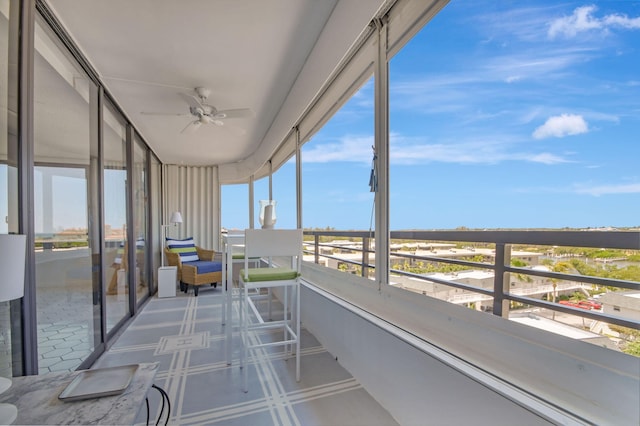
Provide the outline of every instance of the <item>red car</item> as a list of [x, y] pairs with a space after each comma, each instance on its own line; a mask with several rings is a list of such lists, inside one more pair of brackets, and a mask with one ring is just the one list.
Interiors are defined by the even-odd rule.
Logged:
[[600, 310], [602, 307], [603, 306], [599, 303], [595, 301], [589, 300], [582, 300], [578, 302], [580, 305], [587, 306], [591, 309], [593, 309]]
[[580, 302], [575, 302], [568, 300], [563, 300], [559, 301], [560, 304], [573, 307], [578, 308], [589, 310], [592, 309], [589, 307], [579, 303]]
[[573, 301], [569, 300], [562, 300], [558, 303], [568, 306], [589, 310], [594, 309], [598, 310], [602, 308], [601, 304], [597, 302], [588, 300]]

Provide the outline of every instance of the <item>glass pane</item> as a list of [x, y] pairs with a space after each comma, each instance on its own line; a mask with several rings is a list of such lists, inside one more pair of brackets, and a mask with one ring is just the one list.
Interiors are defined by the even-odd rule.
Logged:
[[277, 227], [289, 229], [297, 227], [296, 183], [296, 174], [295, 157], [292, 158], [273, 174], [273, 197], [277, 202]]
[[222, 213], [222, 231], [244, 230], [249, 227], [248, 204], [248, 184], [236, 184], [234, 185], [223, 185], [221, 188], [221, 197], [222, 201], [221, 205]]
[[147, 242], [147, 187], [146, 148], [140, 139], [136, 135], [134, 146], [133, 182], [134, 206], [134, 231], [136, 252], [135, 256], [136, 262], [135, 280], [136, 296], [137, 304], [141, 301], [149, 294], [148, 281], [148, 269], [146, 260]]
[[622, 350], [629, 350], [620, 342], [628, 331], [606, 325], [606, 318], [582, 313], [598, 311], [620, 318], [638, 318], [639, 299], [632, 296], [640, 279], [639, 257], [634, 246], [615, 249], [606, 246], [574, 247], [562, 243], [564, 231], [592, 232], [637, 230], [638, 192], [640, 187], [637, 172], [639, 122], [632, 112], [639, 109], [640, 85], [636, 81], [640, 32], [630, 31], [619, 22], [632, 22], [637, 13], [637, 2], [594, 2], [598, 6], [578, 7], [570, 2], [543, 8], [536, 2], [450, 2], [394, 56], [389, 65], [391, 229], [489, 231], [494, 230], [561, 230], [552, 247], [528, 243], [525, 231], [513, 241], [506, 264], [519, 270], [500, 276], [485, 267], [499, 259], [499, 245], [440, 240], [396, 241], [391, 267], [403, 277], [392, 277], [405, 289], [484, 311], [495, 309], [489, 295], [475, 289], [493, 290], [505, 281], [512, 299], [504, 303], [496, 293], [498, 314], [525, 324], [611, 348], [613, 341]]
[[126, 264], [123, 260], [126, 240], [126, 222], [127, 206], [126, 187], [127, 179], [126, 156], [126, 126], [123, 119], [114, 110], [109, 104], [104, 109], [104, 170], [103, 174], [104, 184], [104, 232], [105, 244], [104, 248], [106, 297], [106, 319], [108, 332], [124, 318], [128, 317], [130, 313], [128, 299], [128, 278], [125, 268]]
[[451, 2], [390, 60], [390, 125], [391, 229], [491, 229], [536, 228], [540, 229], [618, 227], [637, 227], [638, 189], [637, 160], [640, 150], [636, 135], [640, 134], [640, 122], [634, 112], [639, 109], [640, 86], [637, 82], [640, 34], [616, 23], [637, 16], [637, 2], [589, 2], [599, 6], [577, 7], [573, 2], [551, 7], [539, 7], [537, 2]]
[[89, 208], [96, 205], [91, 201], [96, 191], [94, 175], [97, 163], [92, 155], [91, 142], [97, 139], [92, 135], [90, 125], [91, 101], [95, 102], [96, 88], [73, 62], [69, 60], [41, 28], [37, 25], [34, 82], [34, 119], [35, 135], [34, 204], [37, 318], [39, 369], [41, 373], [76, 369], [95, 348], [96, 339], [100, 342], [100, 336], [96, 336], [94, 321], [95, 308], [99, 308], [99, 274], [94, 273], [92, 254], [97, 243], [90, 235], [95, 235], [95, 229], [90, 229], [89, 217], [96, 217]]
[[[0, 0], [0, 234], [17, 233], [19, 229], [18, 218], [18, 199], [17, 140], [15, 132], [17, 127], [16, 105], [9, 102], [16, 100], [14, 82], [10, 79], [9, 68], [9, 63], [16, 63], [16, 59], [9, 55], [18, 51], [11, 47], [17, 44], [16, 31], [11, 32], [16, 25], [10, 26], [10, 22], [17, 22], [19, 9], [16, 1]], [[12, 348], [21, 348], [21, 341], [20, 300], [14, 302], [6, 301], [0, 302], [0, 377], [12, 377], [12, 364], [14, 371], [20, 372], [21, 360], [12, 358]]]
[[[269, 180], [268, 176], [267, 176], [255, 181], [254, 182], [254, 225], [253, 223], [254, 228], [259, 229], [262, 227], [262, 223], [260, 217], [263, 206], [266, 203], [264, 202], [269, 200]], [[277, 200], [276, 202], [276, 215], [277, 213]]]
[[373, 156], [374, 135], [373, 78], [370, 78], [302, 148], [303, 174], [303, 220], [305, 229], [317, 229], [364, 230], [373, 229], [373, 212], [374, 194], [370, 192], [369, 181]]

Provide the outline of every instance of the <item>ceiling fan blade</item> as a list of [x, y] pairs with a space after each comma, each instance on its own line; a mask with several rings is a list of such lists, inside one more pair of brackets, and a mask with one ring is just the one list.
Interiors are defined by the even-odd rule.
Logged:
[[224, 131], [232, 134], [237, 136], [241, 136], [246, 134], [246, 130], [242, 128], [235, 126], [231, 125], [229, 122], [225, 122], [223, 127], [220, 129], [224, 129]]
[[187, 116], [191, 114], [181, 113], [174, 113], [154, 112], [146, 112], [144, 111], [139, 113], [142, 115], [157, 116]]
[[201, 103], [199, 99], [195, 96], [179, 92], [178, 95], [191, 107], [198, 109], [204, 110], [204, 106]]
[[202, 124], [199, 120], [188, 122], [190, 123], [179, 133], [183, 134], [187, 134], [195, 132]]
[[217, 111], [213, 117], [217, 119], [224, 118], [246, 118], [255, 116], [254, 112], [248, 108], [242, 108], [240, 109], [233, 109], [223, 110]]

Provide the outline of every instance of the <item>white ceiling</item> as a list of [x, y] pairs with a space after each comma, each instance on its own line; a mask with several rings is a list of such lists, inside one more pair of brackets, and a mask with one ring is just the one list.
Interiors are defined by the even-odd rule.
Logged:
[[[104, 85], [163, 163], [193, 165], [231, 165], [237, 179], [250, 174], [267, 161], [350, 47], [385, 2], [380, 0], [48, 0], [47, 4], [98, 73]], [[219, 109], [250, 108], [254, 115], [247, 118], [227, 118], [223, 126], [203, 125], [194, 133], [180, 133], [193, 118], [179, 93], [193, 93], [194, 87], [205, 87], [212, 90], [207, 102]], [[186, 114], [169, 116], [143, 115], [142, 112]]]

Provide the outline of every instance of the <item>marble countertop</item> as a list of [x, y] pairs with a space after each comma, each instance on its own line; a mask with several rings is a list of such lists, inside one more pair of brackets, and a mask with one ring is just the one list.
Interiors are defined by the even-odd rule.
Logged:
[[68, 402], [59, 401], [58, 396], [66, 387], [82, 371], [43, 374], [45, 375], [17, 377], [12, 379], [12, 386], [0, 396], [0, 401], [16, 405], [18, 409], [18, 416], [14, 423], [23, 425], [44, 424], [50, 425], [57, 424], [99, 424], [118, 425], [133, 424], [151, 386], [158, 368], [158, 363], [144, 363], [139, 365], [131, 382], [124, 392], [118, 395]]

